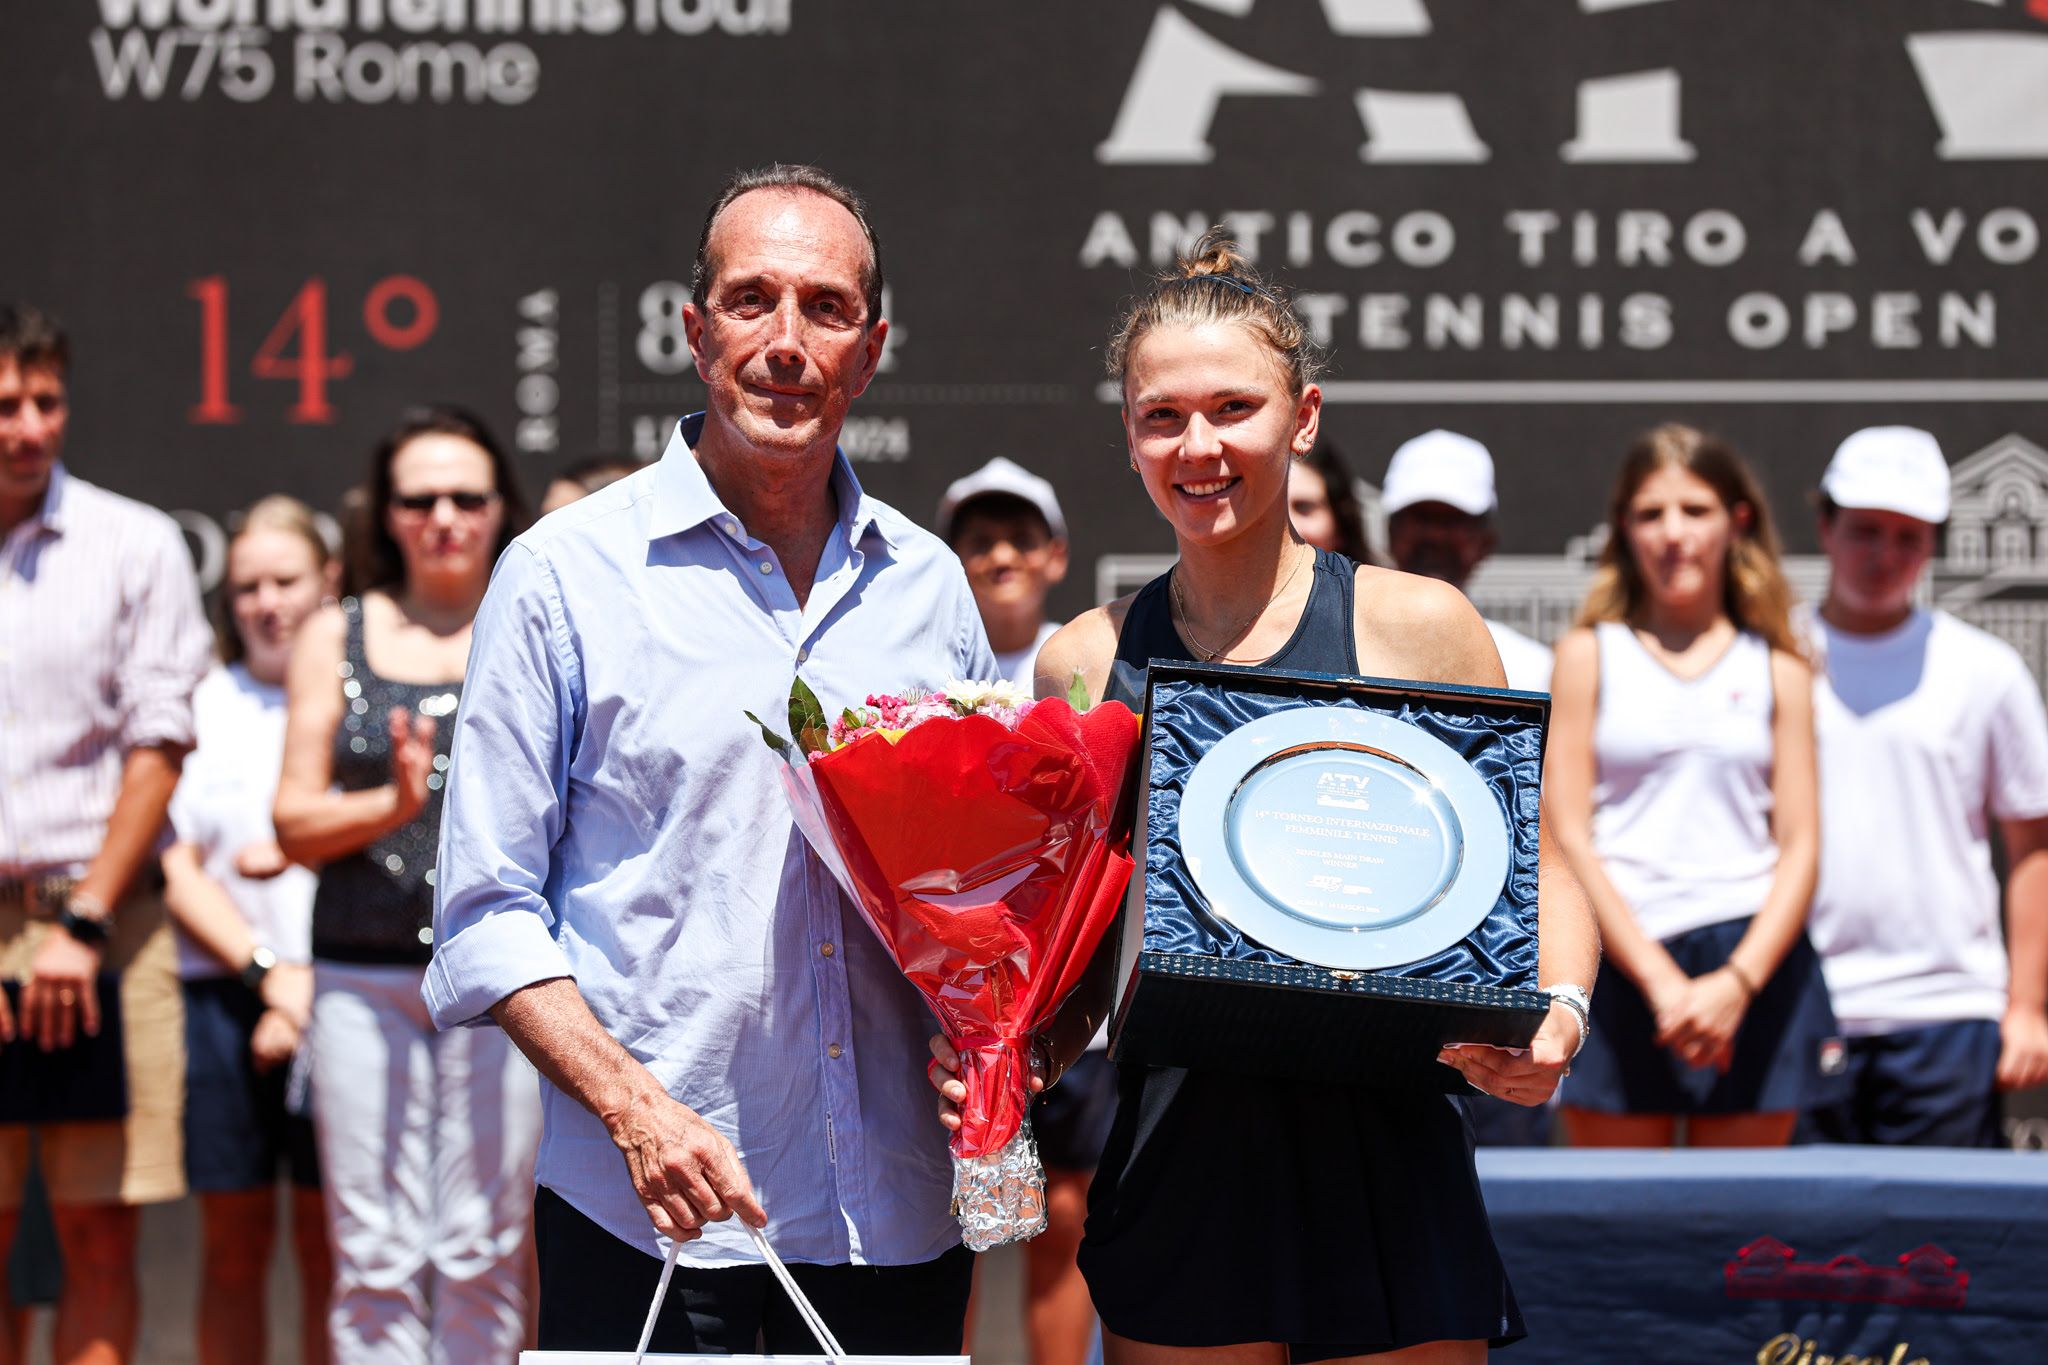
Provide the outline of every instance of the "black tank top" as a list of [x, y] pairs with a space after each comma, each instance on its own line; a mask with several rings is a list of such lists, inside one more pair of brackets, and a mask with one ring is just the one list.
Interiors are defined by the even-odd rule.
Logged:
[[433, 892], [442, 798], [461, 683], [421, 685], [385, 680], [368, 668], [361, 603], [351, 596], [341, 603], [347, 626], [345, 659], [337, 669], [346, 707], [334, 740], [332, 767], [335, 784], [348, 791], [374, 788], [391, 780], [390, 709], [400, 706], [436, 720], [435, 771], [429, 778], [427, 802], [418, 817], [364, 848], [326, 863], [320, 871], [312, 915], [312, 949], [315, 959], [362, 964], [424, 965], [431, 959]]
[[[1310, 592], [1301, 618], [1293, 635], [1263, 666], [1288, 670], [1342, 674], [1358, 673], [1354, 634], [1355, 563], [1339, 553], [1318, 549]], [[1150, 581], [1134, 598], [1122, 626], [1106, 699], [1122, 700], [1136, 710], [1142, 707], [1144, 669], [1151, 659], [1199, 663], [1194, 652], [1181, 637], [1172, 620], [1169, 573]]]

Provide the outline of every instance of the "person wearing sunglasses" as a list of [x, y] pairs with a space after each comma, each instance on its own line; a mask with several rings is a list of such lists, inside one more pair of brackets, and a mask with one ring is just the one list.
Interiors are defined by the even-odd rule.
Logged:
[[349, 528], [344, 600], [313, 614], [300, 631], [287, 673], [287, 728], [273, 823], [284, 855], [320, 870], [311, 919], [315, 979], [310, 1050], [314, 1116], [335, 1260], [328, 1335], [335, 1365], [386, 1358], [394, 1340], [415, 1343], [419, 1358], [510, 1362], [524, 1341], [528, 1314], [526, 1230], [539, 1123], [536, 1083], [526, 1063], [496, 1030], [435, 1031], [419, 992], [433, 948], [432, 918], [441, 802], [473, 622], [496, 558], [529, 520], [508, 459], [478, 418], [456, 407], [410, 409], [377, 446], [356, 523]]

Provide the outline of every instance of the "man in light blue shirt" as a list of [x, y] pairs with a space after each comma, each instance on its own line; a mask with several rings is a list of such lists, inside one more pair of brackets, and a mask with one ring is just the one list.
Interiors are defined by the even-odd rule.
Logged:
[[545, 519], [506, 551], [477, 618], [443, 817], [435, 955], [423, 989], [441, 1027], [498, 1021], [546, 1077], [536, 1216], [541, 1266], [540, 1339], [544, 1349], [630, 1349], [653, 1294], [668, 1234], [689, 1242], [653, 1345], [675, 1352], [814, 1349], [732, 1214], [765, 1230], [848, 1350], [867, 1353], [957, 1352], [971, 1267], [948, 1209], [951, 1169], [923, 1070], [931, 1017], [793, 827], [774, 758], [743, 711], [779, 718], [797, 674], [835, 711], [872, 693], [995, 674], [970, 589], [945, 545], [863, 493], [836, 441], [849, 405], [872, 378], [884, 344], [879, 257], [859, 199], [814, 168], [778, 166], [736, 177], [708, 216], [686, 328], [710, 406], [680, 424], [661, 461]]

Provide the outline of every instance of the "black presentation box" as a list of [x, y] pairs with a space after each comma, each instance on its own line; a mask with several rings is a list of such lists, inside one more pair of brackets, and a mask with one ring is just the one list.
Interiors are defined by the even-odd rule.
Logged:
[[1120, 1060], [1344, 1082], [1465, 1091], [1462, 1076], [1434, 1060], [1444, 1043], [1526, 1046], [1548, 1013], [1537, 983], [1537, 855], [1547, 694], [1159, 661], [1148, 669], [1142, 785], [1145, 889], [1142, 946], [1120, 966], [1127, 979], [1113, 1024], [1112, 1053]]

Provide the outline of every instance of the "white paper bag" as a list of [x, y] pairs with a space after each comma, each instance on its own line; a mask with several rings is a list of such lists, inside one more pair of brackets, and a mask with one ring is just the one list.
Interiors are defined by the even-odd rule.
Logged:
[[[657, 1365], [661, 1362], [702, 1362], [706, 1365], [806, 1365], [970, 1365], [968, 1356], [871, 1356], [859, 1355], [836, 1357], [821, 1354], [785, 1355], [697, 1355], [650, 1353], [638, 1358], [650, 1365]], [[630, 1351], [599, 1352], [593, 1351], [524, 1351], [518, 1358], [521, 1365], [630, 1365], [637, 1357]]]
[[821, 1353], [770, 1355], [651, 1354], [646, 1351], [682, 1246], [672, 1242], [635, 1351], [523, 1351], [518, 1358], [520, 1365], [640, 1365], [644, 1362], [698, 1362], [721, 1365], [970, 1365], [970, 1356], [847, 1355], [759, 1230], [747, 1227], [759, 1251], [821, 1346]]

